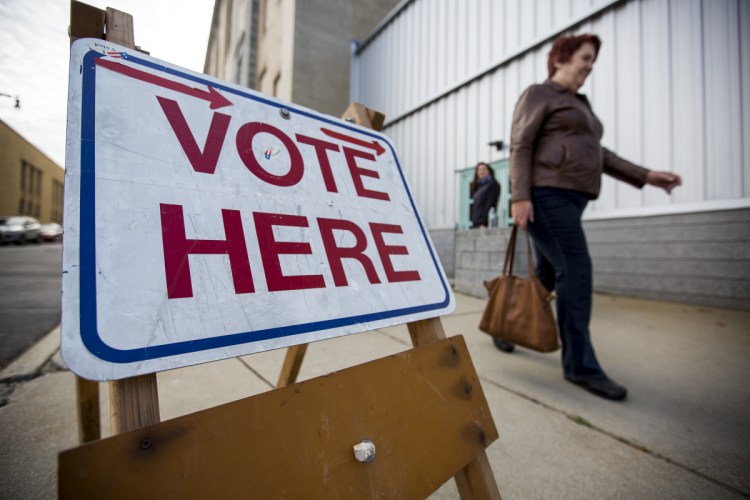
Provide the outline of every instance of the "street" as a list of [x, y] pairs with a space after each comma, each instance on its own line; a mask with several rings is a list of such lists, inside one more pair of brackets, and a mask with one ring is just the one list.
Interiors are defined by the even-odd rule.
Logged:
[[62, 243], [43, 243], [19, 246], [11, 245], [0, 247], [0, 370], [6, 366], [59, 323], [61, 312], [61, 269]]

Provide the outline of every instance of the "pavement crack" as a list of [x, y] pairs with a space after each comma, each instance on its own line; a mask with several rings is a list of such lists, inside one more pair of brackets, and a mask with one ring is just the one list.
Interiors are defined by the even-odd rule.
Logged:
[[25, 383], [46, 375], [52, 373], [63, 371], [68, 371], [67, 367], [60, 365], [55, 359], [55, 353], [51, 353], [46, 359], [35, 371], [11, 376], [0, 379], [0, 409], [10, 403], [10, 397], [17, 388]]
[[594, 424], [582, 417], [571, 413], [529, 396], [519, 391], [515, 390], [484, 377], [479, 377], [483, 384], [488, 384], [515, 395], [540, 406], [546, 409], [560, 414], [575, 423], [581, 425], [638, 451], [649, 455], [656, 459], [660, 460], [701, 478], [719, 487], [745, 498], [750, 498], [750, 494], [730, 485], [716, 479], [692, 467], [677, 461], [669, 457], [607, 430]]
[[241, 357], [237, 357], [238, 360], [248, 369], [262, 381], [271, 389], [275, 389], [277, 387], [264, 377]]

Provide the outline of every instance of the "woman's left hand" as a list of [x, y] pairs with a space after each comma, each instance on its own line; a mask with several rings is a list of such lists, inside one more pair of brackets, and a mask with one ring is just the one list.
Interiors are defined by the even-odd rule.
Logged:
[[647, 174], [646, 183], [664, 189], [667, 193], [671, 193], [671, 190], [678, 186], [682, 183], [681, 177], [677, 174], [671, 172], [659, 171], [651, 171]]

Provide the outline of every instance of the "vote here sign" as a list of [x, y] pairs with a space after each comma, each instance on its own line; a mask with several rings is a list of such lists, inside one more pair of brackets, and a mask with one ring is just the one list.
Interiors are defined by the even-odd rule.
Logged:
[[453, 295], [411, 194], [394, 147], [385, 135], [191, 71], [100, 40], [76, 40], [71, 49], [64, 217], [62, 351], [68, 367], [86, 379], [110, 380], [330, 338], [445, 314], [454, 310]]

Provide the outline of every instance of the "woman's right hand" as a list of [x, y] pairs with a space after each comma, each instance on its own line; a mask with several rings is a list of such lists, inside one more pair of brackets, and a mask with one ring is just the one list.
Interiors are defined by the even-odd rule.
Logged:
[[531, 200], [522, 200], [511, 203], [511, 214], [514, 221], [521, 229], [526, 229], [528, 222], [534, 222], [533, 206]]

